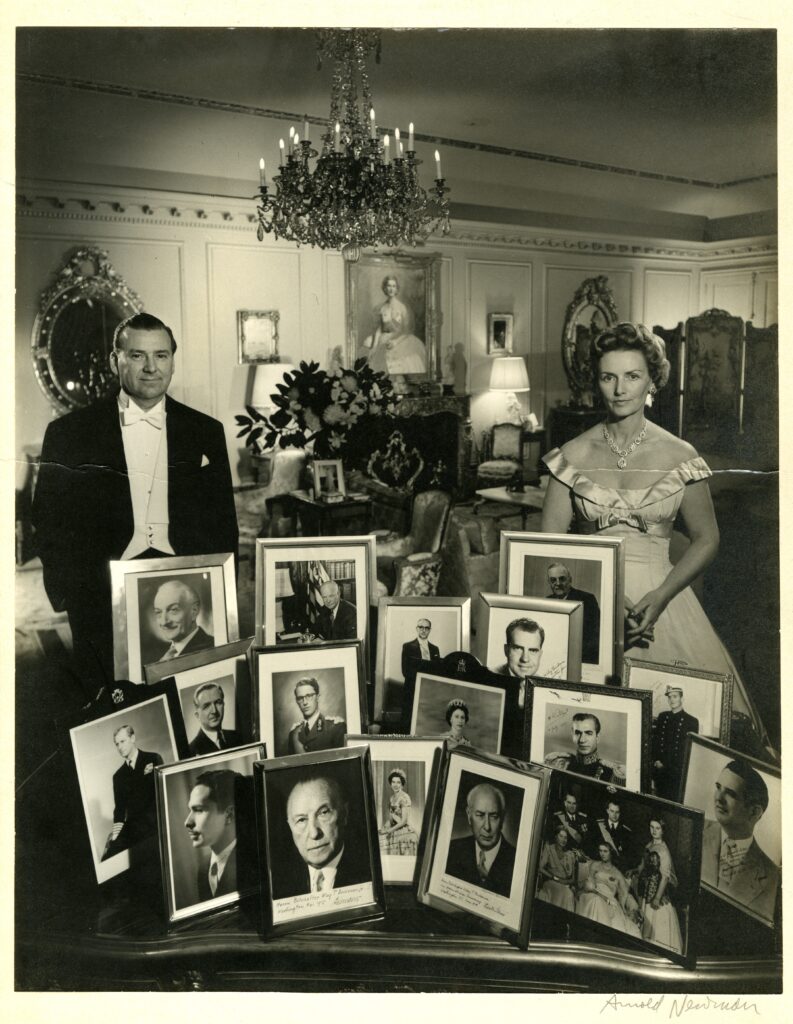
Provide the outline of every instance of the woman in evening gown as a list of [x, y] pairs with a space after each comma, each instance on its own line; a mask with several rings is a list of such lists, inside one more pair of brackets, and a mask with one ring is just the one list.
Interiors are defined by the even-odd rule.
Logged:
[[576, 905], [576, 913], [598, 923], [606, 925], [623, 933], [638, 938], [642, 937], [639, 928], [634, 919], [637, 909], [635, 901], [629, 892], [627, 880], [611, 861], [611, 848], [607, 843], [603, 842], [598, 845], [598, 855], [599, 859], [590, 863], [588, 875], [579, 893]]
[[426, 373], [427, 365], [425, 344], [411, 332], [412, 318], [409, 308], [397, 297], [399, 290], [399, 280], [391, 274], [384, 278], [381, 286], [386, 299], [375, 311], [376, 327], [374, 333], [364, 341], [364, 348], [372, 350], [368, 360], [371, 369], [392, 375], [421, 374]]
[[575, 853], [568, 847], [569, 837], [565, 826], [559, 826], [554, 833], [553, 842], [544, 844], [539, 866], [542, 883], [538, 893], [539, 898], [571, 912], [575, 911], [574, 890], [575, 876], [577, 864]]
[[678, 884], [671, 855], [663, 836], [665, 826], [660, 819], [654, 818], [649, 823], [651, 839], [646, 845], [642, 859], [634, 879], [642, 918], [642, 937], [676, 951], [683, 952], [683, 943], [677, 913], [669, 898], [669, 891]]
[[418, 839], [416, 831], [411, 827], [410, 820], [411, 799], [406, 790], [407, 780], [406, 774], [402, 769], [396, 768], [389, 773], [388, 780], [392, 793], [389, 802], [389, 816], [379, 831], [380, 839], [380, 848], [383, 853], [393, 855], [416, 855]]
[[[625, 565], [625, 651], [632, 659], [734, 674], [734, 710], [748, 717], [758, 737], [765, 739], [762, 725], [732, 661], [689, 585], [712, 561], [718, 550], [719, 535], [708, 484], [711, 471], [691, 445], [644, 418], [645, 403], [668, 381], [670, 368], [663, 341], [641, 324], [620, 323], [600, 333], [592, 342], [592, 361], [596, 383], [606, 408], [606, 419], [543, 458], [551, 474], [542, 517], [542, 531], [565, 534], [574, 520], [576, 533], [624, 537]], [[691, 542], [675, 566], [669, 562], [669, 544], [678, 511], [685, 523]]]

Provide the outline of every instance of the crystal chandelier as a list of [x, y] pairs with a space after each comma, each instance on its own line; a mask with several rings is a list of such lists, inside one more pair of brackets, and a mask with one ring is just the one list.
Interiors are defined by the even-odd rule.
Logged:
[[[264, 160], [260, 160], [260, 185], [258, 198], [258, 239], [263, 240], [265, 232], [301, 244], [340, 250], [346, 261], [358, 261], [363, 247], [381, 245], [391, 247], [407, 244], [417, 246], [433, 231], [449, 232], [448, 190], [442, 177], [439, 152], [435, 151], [436, 179], [429, 192], [420, 186], [412, 122], [406, 149], [397, 128], [392, 141], [389, 134], [379, 137], [365, 63], [367, 55], [374, 49], [379, 63], [380, 33], [374, 30], [318, 30], [319, 68], [324, 54], [334, 60], [330, 113], [320, 155], [312, 146], [309, 122], [305, 119], [303, 137], [291, 130], [287, 147], [281, 138], [279, 173], [273, 177], [273, 192], [268, 187]], [[309, 161], [319, 157], [313, 170]]]

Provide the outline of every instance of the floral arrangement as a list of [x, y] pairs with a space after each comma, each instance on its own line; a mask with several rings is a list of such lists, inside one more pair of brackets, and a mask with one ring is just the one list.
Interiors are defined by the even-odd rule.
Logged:
[[386, 374], [371, 370], [365, 359], [358, 359], [352, 369], [337, 368], [329, 373], [321, 369], [316, 362], [301, 362], [297, 370], [284, 374], [284, 382], [276, 385], [279, 393], [271, 397], [276, 410], [269, 418], [251, 406], [246, 406], [247, 415], [237, 415], [238, 437], [246, 437], [246, 445], [258, 453], [277, 447], [311, 448], [316, 457], [340, 457], [356, 435], [365, 431], [367, 418], [394, 414], [399, 397], [394, 392], [392, 383]]

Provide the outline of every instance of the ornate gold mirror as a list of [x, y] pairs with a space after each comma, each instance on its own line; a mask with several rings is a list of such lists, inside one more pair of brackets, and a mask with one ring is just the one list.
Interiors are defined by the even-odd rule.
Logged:
[[584, 280], [577, 290], [567, 309], [563, 331], [563, 362], [572, 394], [573, 405], [591, 408], [593, 404], [593, 385], [590, 349], [592, 339], [604, 329], [618, 322], [617, 310], [607, 277], [602, 275], [597, 277]]
[[108, 359], [116, 326], [125, 318], [144, 309], [141, 300], [127, 285], [111, 264], [106, 251], [86, 246], [69, 254], [51, 286], [42, 294], [32, 333], [32, 353], [36, 377], [47, 398], [61, 412], [86, 406], [114, 391], [115, 380]]

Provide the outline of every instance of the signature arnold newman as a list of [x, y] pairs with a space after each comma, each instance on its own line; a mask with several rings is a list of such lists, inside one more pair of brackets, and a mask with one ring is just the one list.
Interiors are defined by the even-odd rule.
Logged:
[[757, 1003], [737, 997], [733, 999], [719, 999], [706, 996], [700, 997], [682, 996], [670, 997], [668, 1004], [666, 995], [638, 1000], [619, 1000], [615, 993], [608, 998], [601, 1008], [600, 1013], [609, 1010], [617, 1011], [628, 1008], [635, 1009], [644, 1009], [657, 1014], [663, 1009], [668, 1010], [667, 1019], [677, 1019], [691, 1011], [713, 1010], [731, 1012], [752, 1012], [759, 1017], [760, 1013]]

